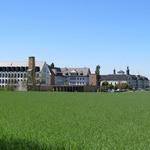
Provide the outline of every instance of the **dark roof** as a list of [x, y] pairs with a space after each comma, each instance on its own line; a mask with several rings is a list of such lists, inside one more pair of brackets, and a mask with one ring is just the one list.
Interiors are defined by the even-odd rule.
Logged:
[[49, 69], [51, 73], [57, 76], [62, 76], [61, 68], [55, 67], [54, 68], [50, 66], [48, 66]]
[[128, 79], [126, 75], [101, 75], [101, 80], [104, 81], [127, 81]]
[[137, 75], [138, 80], [150, 80], [148, 78], [140, 75]]
[[124, 75], [112, 74], [110, 75], [101, 75], [101, 80], [104, 81], [120, 81], [135, 80], [150, 80], [146, 77], [142, 76], [138, 75], [139, 76], [133, 75]]
[[137, 77], [134, 75], [121, 75], [115, 74], [117, 75], [113, 74], [111, 75], [101, 75], [101, 80], [104, 81], [122, 81], [133, 80], [137, 80]]
[[[29, 67], [20, 66], [19, 68], [18, 66], [16, 67], [12, 66], [14, 67], [10, 66], [7, 66], [9, 67], [0, 67], [0, 72], [27, 72], [28, 68]], [[35, 72], [39, 72], [40, 71], [40, 67], [36, 66], [35, 68]]]

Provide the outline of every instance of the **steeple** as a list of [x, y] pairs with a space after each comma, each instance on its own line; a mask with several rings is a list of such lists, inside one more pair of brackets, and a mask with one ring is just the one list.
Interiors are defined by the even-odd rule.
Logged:
[[114, 75], [116, 75], [116, 69], [114, 69], [113, 72]]
[[127, 67], [126, 74], [129, 75], [130, 75], [130, 70], [128, 66]]

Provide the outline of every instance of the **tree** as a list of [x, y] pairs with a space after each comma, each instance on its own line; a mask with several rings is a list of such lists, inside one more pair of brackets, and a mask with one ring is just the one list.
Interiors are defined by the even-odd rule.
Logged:
[[55, 66], [53, 62], [50, 66], [52, 68], [56, 67]]
[[107, 92], [108, 90], [109, 83], [106, 81], [102, 83], [101, 90], [103, 92]]
[[125, 90], [129, 88], [128, 84], [126, 83], [118, 83], [117, 85], [116, 83], [115, 89]]
[[102, 83], [102, 86], [106, 86], [105, 87], [109, 85], [110, 84], [106, 81]]
[[95, 72], [96, 76], [97, 84], [98, 88], [100, 85], [100, 66], [98, 65], [97, 64]]
[[113, 88], [114, 90], [114, 87], [112, 83], [108, 85], [108, 89], [112, 90]]

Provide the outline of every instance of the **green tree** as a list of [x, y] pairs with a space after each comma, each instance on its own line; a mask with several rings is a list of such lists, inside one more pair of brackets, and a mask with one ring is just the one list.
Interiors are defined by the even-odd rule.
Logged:
[[101, 90], [103, 92], [107, 92], [108, 91], [109, 83], [106, 81], [102, 83]]
[[100, 65], [98, 65], [96, 66], [95, 75], [96, 73], [97, 86], [100, 87]]
[[125, 90], [130, 88], [129, 87], [127, 83], [118, 83], [117, 85], [116, 83], [115, 89]]
[[108, 89], [112, 90], [113, 88], [114, 90], [114, 85], [113, 87], [112, 83], [108, 85]]

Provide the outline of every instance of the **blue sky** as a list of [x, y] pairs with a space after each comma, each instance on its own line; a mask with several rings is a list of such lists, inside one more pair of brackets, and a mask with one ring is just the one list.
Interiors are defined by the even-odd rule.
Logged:
[[141, 74], [150, 77], [150, 65], [149, 61], [150, 53], [150, 1], [148, 0], [6, 0], [0, 2], [0, 60], [26, 60], [28, 56], [33, 55], [39, 60], [45, 60], [49, 63], [53, 62], [58, 66], [66, 66], [70, 67], [79, 66], [83, 67], [88, 66], [94, 71], [97, 64], [101, 64], [101, 70], [102, 74], [111, 73], [115, 66], [116, 70], [125, 69], [129, 65], [132, 73]]

